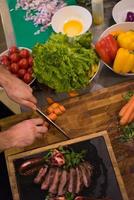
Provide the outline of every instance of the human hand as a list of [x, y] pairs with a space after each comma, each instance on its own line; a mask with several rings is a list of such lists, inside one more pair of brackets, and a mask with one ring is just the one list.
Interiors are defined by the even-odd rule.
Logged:
[[25, 83], [21, 80], [13, 75], [1, 66], [0, 71], [0, 82], [2, 86], [5, 90], [10, 99], [11, 99], [17, 103], [18, 103], [31, 108], [35, 110], [36, 109], [36, 105], [37, 101], [35, 97], [33, 96], [32, 92], [32, 88]]
[[33, 96], [32, 92], [32, 88], [19, 79], [15, 77], [11, 77], [13, 78], [9, 81], [13, 81], [9, 84], [8, 84], [5, 86], [5, 90], [6, 92], [9, 97], [10, 98], [17, 103], [18, 103], [33, 109], [35, 110], [36, 109], [36, 105], [37, 101], [35, 97]]
[[44, 136], [44, 134], [48, 131], [47, 124], [48, 126], [47, 122], [44, 122], [43, 119], [39, 118], [34, 118], [36, 119], [32, 119], [26, 120], [22, 122], [17, 124], [18, 125], [13, 126], [9, 129], [6, 132], [8, 140], [9, 138], [10, 143], [10, 147], [23, 147], [28, 146], [32, 144], [36, 138], [40, 138]]

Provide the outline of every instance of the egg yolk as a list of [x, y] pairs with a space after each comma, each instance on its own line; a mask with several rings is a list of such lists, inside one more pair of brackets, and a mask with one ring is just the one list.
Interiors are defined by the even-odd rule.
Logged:
[[64, 24], [63, 28], [63, 32], [69, 36], [72, 37], [78, 35], [82, 32], [83, 28], [83, 26], [81, 22], [76, 20], [70, 20]]

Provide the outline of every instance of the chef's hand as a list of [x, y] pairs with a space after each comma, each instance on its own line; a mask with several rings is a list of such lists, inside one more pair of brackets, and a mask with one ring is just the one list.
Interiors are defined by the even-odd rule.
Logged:
[[6, 92], [9, 97], [10, 98], [17, 103], [18, 103], [33, 109], [36, 109], [36, 105], [37, 101], [35, 97], [34, 97], [32, 93], [32, 89], [28, 85], [18, 78], [13, 75], [1, 66], [0, 69], [0, 81], [2, 88], [3, 86]]
[[39, 118], [34, 118], [36, 119], [32, 119], [26, 120], [13, 126], [6, 131], [5, 130], [5, 134], [7, 134], [7, 136], [9, 143], [10, 146], [7, 148], [14, 147], [25, 147], [30, 145], [34, 142], [36, 138], [40, 138], [44, 136], [44, 134], [48, 131], [47, 124], [48, 126], [47, 122], [44, 122], [43, 119]]

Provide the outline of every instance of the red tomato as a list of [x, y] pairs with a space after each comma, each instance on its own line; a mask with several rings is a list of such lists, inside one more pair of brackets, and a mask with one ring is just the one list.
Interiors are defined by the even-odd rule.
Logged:
[[107, 35], [107, 36], [103, 38], [95, 44], [95, 48], [97, 52], [100, 57], [105, 63], [110, 64], [114, 61], [116, 54], [118, 50], [118, 44], [114, 37], [111, 34]]
[[10, 61], [5, 59], [6, 60], [1, 61], [1, 64], [8, 66], [10, 65]]
[[28, 62], [26, 58], [22, 58], [19, 62], [20, 63], [18, 63], [20, 68], [27, 69], [28, 67]]
[[33, 62], [33, 57], [31, 55], [28, 59], [29, 66], [31, 66], [32, 68]]
[[21, 49], [19, 55], [23, 58], [25, 58], [29, 57], [30, 54], [28, 50], [26, 49]]
[[18, 53], [12, 53], [9, 57], [11, 61], [11, 63], [15, 63], [13, 62], [17, 63], [20, 59], [20, 57]]
[[30, 67], [27, 69], [27, 73], [28, 71], [31, 75], [33, 72], [33, 71], [32, 67]]
[[15, 46], [13, 46], [9, 48], [9, 54], [18, 53], [19, 51], [19, 49]]
[[9, 56], [8, 55], [4, 55], [0, 57], [0, 61], [5, 60], [9, 60]]
[[31, 74], [27, 72], [27, 74], [26, 72], [23, 78], [24, 82], [28, 84], [29, 83], [30, 83], [32, 79], [32, 75]]
[[18, 72], [18, 77], [23, 78], [26, 73], [26, 69], [19, 69]]
[[19, 67], [17, 63], [12, 63], [10, 66], [10, 70], [11, 72], [16, 74], [18, 71]]
[[6, 55], [4, 55], [0, 57], [0, 63], [4, 65], [8, 65], [6, 66], [10, 65], [9, 57]]

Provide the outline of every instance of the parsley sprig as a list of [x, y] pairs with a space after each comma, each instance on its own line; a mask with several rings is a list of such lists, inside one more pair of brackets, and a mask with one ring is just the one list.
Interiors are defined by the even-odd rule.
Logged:
[[123, 94], [123, 98], [127, 101], [129, 101], [130, 100], [133, 95], [134, 97], [134, 91], [128, 91], [124, 96]]
[[69, 148], [70, 149], [65, 149], [62, 147], [61, 147], [58, 149], [62, 152], [60, 153], [63, 153], [65, 159], [65, 163], [64, 168], [67, 169], [72, 168], [70, 167], [75, 167], [80, 164], [80, 163], [84, 161], [84, 158], [86, 154], [86, 152], [87, 151], [83, 150], [82, 151], [78, 153], [79, 152], [74, 152], [73, 149]]
[[122, 142], [127, 142], [131, 140], [134, 140], [134, 123], [130, 123], [132, 124], [127, 125], [123, 127], [122, 126], [122, 131], [123, 133], [120, 138]]

